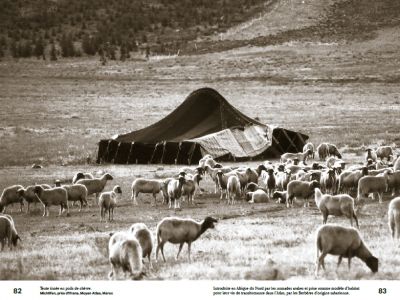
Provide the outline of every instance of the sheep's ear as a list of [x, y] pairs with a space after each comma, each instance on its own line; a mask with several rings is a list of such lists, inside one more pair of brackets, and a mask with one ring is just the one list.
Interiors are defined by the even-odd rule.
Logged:
[[110, 237], [114, 235], [114, 232], [110, 232], [109, 234], [109, 238]]

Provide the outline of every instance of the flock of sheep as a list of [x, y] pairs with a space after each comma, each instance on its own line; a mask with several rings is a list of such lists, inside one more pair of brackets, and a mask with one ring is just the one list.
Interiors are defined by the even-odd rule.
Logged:
[[[343, 161], [340, 153], [335, 145], [322, 143], [315, 150], [313, 144], [307, 143], [301, 153], [284, 153], [278, 163], [266, 161], [255, 168], [246, 166], [234, 167], [224, 166], [217, 162], [209, 155], [204, 156], [195, 168], [183, 167], [175, 177], [160, 179], [150, 179], [140, 178], [133, 180], [131, 188], [131, 199], [134, 205], [138, 205], [138, 197], [140, 193], [152, 194], [155, 199], [152, 205], [157, 206], [157, 195], [161, 193], [163, 203], [177, 210], [182, 210], [181, 202], [186, 198], [188, 205], [195, 203], [194, 195], [205, 192], [200, 186], [202, 180], [206, 175], [213, 181], [215, 188], [214, 193], [219, 193], [221, 200], [225, 198], [228, 205], [234, 205], [240, 198], [252, 204], [273, 201], [284, 204], [289, 208], [301, 199], [305, 206], [309, 206], [309, 201], [312, 197], [323, 218], [323, 225], [317, 231], [316, 239], [317, 253], [316, 275], [321, 265], [325, 270], [324, 259], [327, 254], [338, 255], [338, 267], [343, 257], [348, 258], [349, 269], [352, 257], [358, 257], [374, 272], [378, 272], [378, 259], [373, 256], [363, 240], [359, 231], [353, 227], [353, 219], [358, 229], [359, 225], [357, 214], [363, 207], [370, 193], [382, 203], [383, 193], [391, 193], [392, 197], [400, 190], [400, 157], [394, 158], [394, 152], [391, 146], [382, 146], [375, 150], [367, 148], [364, 162], [349, 166]], [[100, 210], [100, 217], [103, 222], [108, 212], [108, 221], [114, 220], [114, 209], [117, 205], [122, 191], [118, 184], [110, 191], [103, 191], [108, 181], [114, 177], [107, 173], [96, 179], [92, 174], [79, 172], [72, 179], [72, 184], [62, 185], [58, 181], [54, 187], [46, 184], [27, 186], [15, 185], [5, 188], [0, 198], [0, 238], [2, 249], [7, 241], [10, 248], [20, 239], [11, 216], [4, 213], [7, 206], [19, 202], [21, 211], [26, 200], [28, 214], [31, 203], [41, 203], [43, 207], [43, 216], [49, 216], [49, 206], [60, 206], [60, 216], [65, 212], [69, 215], [69, 201], [80, 202], [80, 211], [84, 205], [88, 205], [87, 197], [94, 194]], [[144, 223], [135, 223], [127, 230], [111, 234], [108, 247], [109, 259], [112, 269], [109, 275], [109, 279], [115, 279], [120, 269], [129, 273], [133, 279], [139, 279], [145, 274], [143, 259], [148, 258], [148, 269], [152, 268], [153, 235]], [[167, 217], [158, 223], [156, 231], [156, 260], [160, 251], [164, 260], [164, 245], [168, 242], [179, 245], [178, 258], [184, 244], [188, 244], [188, 258], [190, 262], [191, 244], [209, 228], [214, 228], [217, 219], [207, 216], [201, 223], [189, 218]], [[393, 239], [400, 239], [400, 196], [390, 202], [388, 211], [389, 227]], [[326, 225], [329, 215], [344, 216], [350, 220], [351, 227], [335, 225]], [[316, 152], [321, 162], [306, 163], [308, 159], [313, 158]]]

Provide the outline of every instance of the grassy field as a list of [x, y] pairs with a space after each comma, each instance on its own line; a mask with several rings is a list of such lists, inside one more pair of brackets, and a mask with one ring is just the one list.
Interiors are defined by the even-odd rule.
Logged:
[[[115, 222], [100, 223], [100, 213], [95, 203], [79, 213], [77, 207], [71, 208], [71, 217], [58, 217], [56, 208], [52, 208], [48, 218], [43, 218], [40, 206], [29, 215], [12, 212], [18, 230], [23, 240], [21, 248], [14, 252], [7, 250], [0, 253], [0, 279], [30, 279], [97, 280], [106, 279], [109, 269], [106, 246], [109, 232], [126, 229], [134, 222], [145, 222], [154, 233], [157, 223], [165, 216], [178, 215], [201, 219], [210, 214], [220, 219], [216, 229], [207, 231], [192, 247], [193, 262], [188, 264], [186, 246], [178, 262], [174, 260], [178, 248], [169, 244], [165, 247], [167, 263], [156, 262], [147, 279], [313, 279], [315, 256], [314, 233], [323, 220], [315, 207], [303, 208], [301, 203], [291, 210], [274, 203], [249, 205], [243, 201], [232, 207], [220, 202], [217, 195], [207, 193], [198, 197], [194, 206], [175, 212], [161, 205], [150, 207], [150, 197], [140, 196], [140, 206], [134, 208], [130, 201], [130, 184], [135, 177], [161, 178], [173, 175], [180, 166], [132, 165], [121, 166], [85, 164], [88, 155], [94, 161], [97, 154], [97, 141], [150, 125], [172, 111], [195, 89], [207, 86], [214, 88], [236, 107], [251, 117], [259, 117], [261, 121], [308, 134], [315, 145], [323, 141], [337, 143], [347, 163], [360, 163], [366, 146], [391, 145], [397, 148], [400, 143], [400, 93], [399, 26], [375, 31], [371, 39], [337, 43], [308, 42], [295, 40], [275, 46], [253, 47], [247, 46], [223, 52], [187, 56], [151, 57], [149, 61], [139, 58], [124, 62], [110, 62], [104, 66], [96, 59], [78, 59], [53, 62], [36, 60], [0, 61], [0, 190], [13, 184], [53, 183], [55, 179], [68, 180], [78, 171], [109, 171], [116, 179], [106, 186], [108, 191], [117, 183], [123, 188], [123, 195], [115, 214]], [[333, 279], [398, 279], [400, 275], [400, 249], [392, 243], [387, 225], [387, 206], [390, 199], [387, 195], [383, 204], [370, 201], [360, 216], [361, 232], [372, 251], [380, 260], [380, 271], [374, 275], [358, 260], [354, 261], [351, 272], [347, 271], [346, 262], [335, 272], [336, 258], [327, 257], [327, 272], [320, 278]], [[251, 38], [262, 28], [259, 22], [253, 22], [242, 29], [243, 39]], [[298, 22], [289, 28], [297, 29], [317, 23], [313, 18], [308, 23]], [[283, 27], [279, 17], [261, 16]], [[348, 225], [348, 220], [333, 217], [330, 222]], [[43, 169], [30, 169], [33, 163], [43, 164]], [[210, 180], [202, 183], [206, 190], [211, 191]], [[235, 36], [238, 29], [233, 28], [227, 35]], [[286, 4], [274, 11], [284, 13]], [[320, 1], [308, 1], [317, 5]]]

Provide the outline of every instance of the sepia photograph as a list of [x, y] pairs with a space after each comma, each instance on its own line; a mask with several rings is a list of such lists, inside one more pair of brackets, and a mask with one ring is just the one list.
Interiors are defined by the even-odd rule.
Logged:
[[[22, 294], [15, 282], [51, 283], [62, 296], [81, 292], [58, 287], [56, 282], [93, 282], [99, 289], [128, 284], [150, 288], [166, 282], [182, 281], [210, 296], [228, 295], [229, 291], [243, 295], [269, 295], [268, 285], [290, 286], [290, 282], [308, 282], [305, 292], [315, 296], [319, 286], [349, 282], [373, 288], [376, 295], [388, 293], [386, 284], [400, 279], [400, 4], [394, 0], [14, 0], [0, 0], [0, 280], [13, 283], [7, 293]], [[51, 295], [56, 292], [43, 284], [34, 291], [38, 295]], [[242, 292], [236, 283], [263, 285]], [[222, 285], [223, 281], [233, 282], [235, 288]]]

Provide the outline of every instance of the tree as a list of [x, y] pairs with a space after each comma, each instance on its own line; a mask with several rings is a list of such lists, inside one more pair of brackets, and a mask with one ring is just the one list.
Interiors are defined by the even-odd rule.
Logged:
[[39, 37], [36, 41], [34, 49], [34, 54], [37, 58], [38, 59], [43, 58], [44, 61], [45, 59], [45, 52], [44, 54], [45, 47], [44, 42], [42, 38], [43, 37]]
[[67, 35], [64, 33], [62, 36], [60, 43], [61, 51], [61, 55], [64, 57], [72, 57], [76, 56], [76, 52], [75, 47], [73, 43], [72, 35], [71, 34]]

